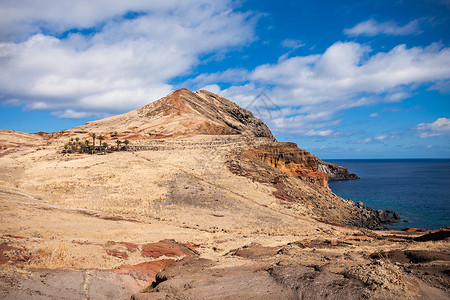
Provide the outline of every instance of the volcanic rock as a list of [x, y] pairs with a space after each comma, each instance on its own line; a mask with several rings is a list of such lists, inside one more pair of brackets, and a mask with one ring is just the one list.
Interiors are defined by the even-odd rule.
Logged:
[[414, 239], [416, 241], [424, 242], [425, 241], [435, 241], [442, 240], [446, 239], [450, 237], [450, 230], [439, 230], [439, 231], [426, 234], [421, 236]]
[[275, 140], [269, 128], [249, 111], [240, 107], [233, 102], [220, 96], [205, 90], [194, 92], [184, 88], [173, 92], [166, 96], [143, 107], [127, 113], [87, 123], [82, 126], [73, 128], [68, 132], [94, 132], [113, 135], [131, 140], [168, 138], [197, 135], [242, 135], [252, 137], [265, 137]]
[[349, 173], [348, 169], [329, 162], [325, 162], [319, 159], [317, 159], [318, 165], [318, 171], [327, 174], [328, 178], [328, 180], [342, 180], [355, 179], [359, 179], [361, 178], [356, 175], [357, 174]]
[[313, 155], [305, 150], [299, 149], [295, 143], [282, 143], [278, 142], [270, 145], [265, 145], [244, 151], [242, 154], [256, 158], [277, 169], [300, 179], [314, 183], [316, 183], [324, 187], [328, 187], [328, 179], [326, 174], [318, 171], [318, 159]]
[[157, 273], [173, 264], [176, 261], [173, 259], [163, 259], [159, 260], [140, 263], [135, 265], [122, 265], [113, 271], [118, 273], [127, 274], [132, 273], [136, 277], [143, 281], [147, 282], [148, 285], [154, 280]]
[[348, 279], [340, 274], [319, 271], [314, 268], [299, 265], [289, 266], [266, 266], [262, 264], [237, 266], [233, 267], [223, 267], [210, 260], [185, 258], [156, 275], [157, 280], [154, 284], [155, 288], [149, 293], [142, 293], [133, 295], [133, 299], [139, 300], [150, 299], [178, 298], [197, 299], [211, 298], [218, 299], [362, 299], [364, 292], [362, 284], [356, 280]]
[[186, 246], [169, 240], [170, 241], [162, 241], [158, 243], [145, 244], [142, 247], [141, 255], [144, 257], [150, 257], [155, 259], [162, 256], [171, 257], [190, 256], [198, 254], [193, 250]]
[[251, 244], [253, 245], [248, 245], [241, 248], [237, 249], [231, 251], [231, 254], [237, 256], [252, 259], [259, 258], [267, 256], [275, 256], [280, 249], [280, 247], [264, 247], [260, 245], [256, 244]]
[[412, 250], [404, 250], [406, 251], [398, 250], [392, 250], [394, 251], [385, 252], [383, 251], [371, 254], [370, 257], [373, 259], [387, 259], [394, 263], [396, 262], [405, 263], [421, 263], [435, 261], [450, 261], [450, 254], [448, 254], [436, 251]]

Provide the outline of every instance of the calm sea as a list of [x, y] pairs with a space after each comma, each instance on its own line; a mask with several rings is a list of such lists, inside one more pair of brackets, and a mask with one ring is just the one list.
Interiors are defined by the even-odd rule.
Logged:
[[[406, 227], [416, 227], [432, 229], [450, 225], [450, 159], [381, 159], [377, 160], [328, 160], [331, 162], [349, 169], [350, 173], [355, 173], [362, 178], [358, 180], [330, 181], [330, 189], [340, 197], [356, 201], [360, 201], [374, 209], [390, 209], [396, 211], [403, 219], [397, 223], [387, 226], [391, 229], [400, 229]], [[409, 223], [402, 222], [405, 218]]]

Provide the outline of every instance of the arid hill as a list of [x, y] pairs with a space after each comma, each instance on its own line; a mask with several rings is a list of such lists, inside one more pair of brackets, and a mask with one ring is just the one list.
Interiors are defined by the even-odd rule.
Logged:
[[[323, 161], [292, 143], [277, 143], [266, 124], [230, 101], [207, 91], [193, 92], [183, 89], [134, 111], [55, 133], [24, 133], [0, 130], [0, 298], [5, 299], [225, 299], [255, 298], [260, 299], [395, 299], [401, 297], [413, 299], [449, 299], [449, 228], [433, 231], [414, 229], [402, 231], [376, 231], [393, 218], [392, 211], [373, 210], [353, 201], [336, 196], [328, 187], [328, 180], [358, 178], [346, 169]], [[112, 144], [118, 139], [129, 139], [132, 143], [122, 151], [66, 153], [62, 147], [69, 139], [90, 140], [92, 132], [105, 137], [104, 142]]]
[[273, 139], [272, 134], [267, 126], [260, 120], [254, 117], [251, 112], [240, 107], [231, 101], [213, 93], [203, 90], [194, 93], [187, 89], [180, 89], [166, 96], [143, 107], [127, 113], [87, 123], [86, 125], [74, 128], [70, 131], [83, 132], [94, 132], [108, 134], [116, 133], [129, 139], [146, 139], [163, 138], [184, 137], [201, 134], [208, 135], [242, 135], [252, 137], [265, 137]]

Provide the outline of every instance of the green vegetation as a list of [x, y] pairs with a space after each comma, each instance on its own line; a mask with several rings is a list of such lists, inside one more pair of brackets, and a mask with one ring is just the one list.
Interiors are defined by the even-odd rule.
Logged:
[[[114, 142], [118, 145], [115, 147], [105, 142], [101, 142], [105, 140], [105, 138], [102, 134], [98, 136], [94, 133], [90, 135], [93, 140], [91, 145], [90, 141], [86, 139], [84, 142], [80, 142], [80, 138], [76, 137], [77, 138], [70, 138], [68, 143], [64, 144], [62, 152], [63, 154], [76, 153], [99, 154], [105, 154], [117, 151], [128, 151], [128, 146], [131, 142], [128, 140], [120, 141], [122, 140], [117, 140]], [[99, 142], [96, 146], [96, 137]], [[120, 146], [123, 144], [125, 146]]]

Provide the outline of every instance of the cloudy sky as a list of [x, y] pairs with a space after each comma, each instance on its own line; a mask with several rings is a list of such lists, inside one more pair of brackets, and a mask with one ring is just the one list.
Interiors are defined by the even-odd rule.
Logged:
[[280, 141], [292, 141], [322, 158], [427, 158], [450, 157], [450, 0], [349, 1], [317, 0], [289, 1], [239, 0], [235, 1], [181, 0], [76, 0], [1, 0], [0, 5], [0, 128], [30, 132], [60, 130], [83, 124], [88, 121], [132, 110], [160, 98], [182, 86], [193, 90], [206, 89], [226, 97], [251, 110], [268, 124]]

